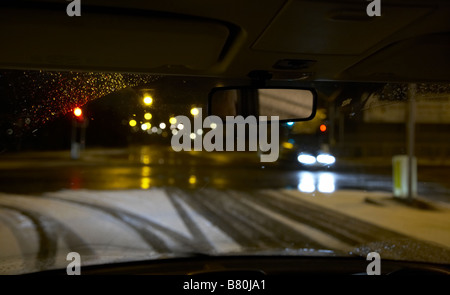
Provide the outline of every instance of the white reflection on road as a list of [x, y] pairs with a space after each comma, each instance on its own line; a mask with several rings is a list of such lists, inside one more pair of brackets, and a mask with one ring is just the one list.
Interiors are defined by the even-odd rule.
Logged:
[[298, 173], [298, 189], [303, 192], [307, 193], [311, 193], [317, 190], [323, 193], [333, 193], [335, 190], [335, 177], [334, 173], [328, 172], [315, 172], [303, 171]]

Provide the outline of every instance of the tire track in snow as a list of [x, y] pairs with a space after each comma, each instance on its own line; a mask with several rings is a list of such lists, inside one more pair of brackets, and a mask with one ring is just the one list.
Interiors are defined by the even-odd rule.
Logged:
[[180, 203], [179, 196], [175, 194], [167, 193], [168, 198], [171, 202], [180, 217], [192, 235], [193, 239], [199, 244], [200, 251], [204, 253], [211, 253], [214, 248], [209, 241], [197, 224], [194, 221]]
[[312, 226], [330, 234], [352, 245], [357, 245], [367, 243], [375, 240], [374, 237], [378, 239], [387, 240], [400, 237], [400, 234], [351, 217], [316, 205], [291, 195], [283, 191], [264, 191], [260, 193], [259, 197], [268, 201], [274, 208], [292, 218], [300, 219]]
[[47, 269], [51, 267], [55, 264], [58, 247], [57, 248], [58, 237], [62, 237], [71, 251], [76, 251], [82, 254], [94, 256], [94, 252], [86, 244], [81, 237], [80, 237], [70, 229], [52, 217], [42, 215], [42, 214], [9, 205], [0, 204], [0, 207], [6, 209], [15, 211], [23, 215], [32, 222], [39, 237], [39, 241], [38, 252], [36, 253], [35, 268], [39, 270]]
[[256, 248], [260, 243], [256, 240], [245, 233], [245, 225], [241, 226], [230, 220], [229, 215], [221, 211], [224, 208], [218, 208], [213, 206], [197, 195], [197, 192], [181, 190], [177, 188], [168, 188], [168, 193], [176, 193], [187, 205], [204, 218], [212, 223], [217, 227], [225, 234], [237, 243], [244, 248]]
[[304, 248], [324, 248], [320, 244], [273, 217], [256, 210], [247, 204], [239, 201], [239, 197], [246, 197], [245, 193], [233, 191], [224, 191], [205, 189], [201, 191], [193, 192], [183, 191], [180, 195], [190, 206], [200, 214], [218, 227], [226, 234], [233, 239], [243, 247], [251, 250], [273, 248], [299, 247]]
[[125, 224], [131, 228], [150, 246], [160, 253], [171, 253], [173, 250], [156, 234], [153, 232], [158, 231], [167, 236], [184, 248], [189, 252], [195, 252], [198, 250], [194, 242], [178, 233], [174, 230], [152, 221], [132, 212], [118, 208], [114, 208], [104, 204], [103, 205], [95, 204], [88, 202], [71, 199], [54, 197], [52, 196], [46, 196], [46, 198], [72, 203], [91, 208], [105, 213]]

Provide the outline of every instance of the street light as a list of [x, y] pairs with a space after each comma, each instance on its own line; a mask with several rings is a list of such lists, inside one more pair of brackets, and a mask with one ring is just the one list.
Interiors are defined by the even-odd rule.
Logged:
[[199, 112], [198, 108], [194, 108], [196, 107], [192, 108], [190, 112], [193, 116], [197, 116], [199, 113]]
[[145, 96], [143, 100], [144, 104], [149, 105], [151, 105], [153, 101], [152, 97], [150, 95], [146, 95], [148, 96]]

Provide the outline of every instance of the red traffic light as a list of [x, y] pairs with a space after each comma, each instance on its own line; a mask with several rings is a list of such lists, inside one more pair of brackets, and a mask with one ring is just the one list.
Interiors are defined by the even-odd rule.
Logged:
[[75, 108], [73, 112], [76, 117], [80, 117], [82, 114], [82, 110], [78, 107], [76, 108]]
[[326, 125], [325, 124], [321, 124], [319, 128], [321, 132], [325, 132], [327, 129]]

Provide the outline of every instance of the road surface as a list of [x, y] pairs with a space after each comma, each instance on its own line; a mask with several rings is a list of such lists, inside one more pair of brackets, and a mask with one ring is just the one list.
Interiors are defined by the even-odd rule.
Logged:
[[[230, 155], [201, 153], [177, 154], [162, 148], [138, 148], [131, 151], [117, 150], [93, 150], [86, 152], [80, 160], [74, 161], [67, 157], [67, 153], [32, 153], [3, 158], [1, 163], [0, 218], [0, 273], [18, 273], [67, 266], [66, 255], [72, 251], [79, 252], [85, 264], [135, 259], [155, 258], [194, 253], [218, 254], [223, 253], [252, 253], [271, 252], [307, 255], [365, 255], [371, 251], [378, 251], [383, 258], [404, 259], [450, 263], [449, 228], [450, 207], [444, 202], [433, 202], [426, 208], [408, 207], [392, 199], [389, 191], [391, 186], [390, 175], [346, 173], [337, 171], [308, 171], [261, 164], [247, 153]], [[437, 183], [423, 189], [439, 191], [446, 197], [445, 185]]]

